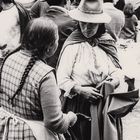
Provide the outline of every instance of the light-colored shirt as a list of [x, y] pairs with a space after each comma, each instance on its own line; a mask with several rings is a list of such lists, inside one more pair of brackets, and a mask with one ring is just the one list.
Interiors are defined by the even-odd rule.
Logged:
[[0, 13], [0, 46], [2, 46], [6, 44], [7, 44], [7, 47], [13, 49], [17, 47], [19, 43], [20, 39], [20, 31], [19, 16], [18, 11], [16, 7], [17, 6], [13, 6], [13, 7], [7, 10], [2, 10]]
[[123, 27], [125, 23], [125, 19], [124, 15], [122, 11], [117, 9], [117, 8], [114, 7], [113, 3], [106, 2], [105, 4], [104, 2], [104, 11], [110, 15], [111, 19], [110, 23], [105, 24], [105, 25], [107, 29], [108, 30], [110, 31], [111, 29], [111, 31], [116, 37], [116, 39], [119, 35], [121, 31], [121, 30]]
[[112, 76], [114, 75], [119, 76], [115, 74], [116, 72], [120, 71], [119, 69], [115, 67], [115, 66], [105, 52], [100, 48], [98, 46], [94, 47], [93, 47], [86, 42], [84, 42], [82, 43], [76, 44], [67, 46], [64, 51], [60, 60], [60, 61], [57, 72], [58, 83], [60, 88], [61, 89], [65, 91], [65, 95], [69, 95], [70, 92], [72, 88], [76, 85], [83, 85], [81, 86], [88, 85], [96, 85], [103, 81], [108, 75]]

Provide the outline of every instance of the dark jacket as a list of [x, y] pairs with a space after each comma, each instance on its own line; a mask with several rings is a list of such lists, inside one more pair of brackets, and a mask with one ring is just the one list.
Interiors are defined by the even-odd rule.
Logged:
[[58, 48], [54, 55], [50, 58], [49, 57], [48, 63], [50, 66], [55, 67], [57, 62], [58, 58], [59, 55], [63, 45], [65, 41], [68, 37], [77, 27], [77, 22], [75, 21], [71, 18], [69, 16], [66, 9], [62, 7], [58, 6], [51, 6], [49, 9], [47, 14], [45, 15], [54, 21], [58, 26], [59, 36], [59, 43]]
[[21, 36], [21, 38], [26, 26], [30, 20], [31, 19], [29, 14], [27, 10], [19, 3], [15, 3], [16, 6], [18, 10], [19, 15], [19, 19], [20, 23], [18, 24], [20, 24], [20, 28]]

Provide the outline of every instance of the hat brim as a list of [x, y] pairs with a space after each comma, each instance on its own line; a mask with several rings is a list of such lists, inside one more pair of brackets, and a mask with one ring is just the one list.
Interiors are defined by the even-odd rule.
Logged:
[[74, 19], [78, 21], [80, 21], [90, 23], [109, 23], [111, 21], [111, 17], [106, 13], [104, 13], [104, 12], [99, 14], [95, 14], [85, 13], [81, 11], [77, 8], [76, 9], [69, 11], [69, 16]]

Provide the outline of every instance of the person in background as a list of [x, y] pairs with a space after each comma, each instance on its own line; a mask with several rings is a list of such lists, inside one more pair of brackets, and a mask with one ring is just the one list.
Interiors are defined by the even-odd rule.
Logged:
[[118, 9], [114, 7], [114, 0], [104, 0], [104, 11], [110, 15], [111, 19], [111, 21], [109, 23], [105, 24], [105, 26], [112, 37], [117, 41], [118, 38], [120, 34], [121, 30], [123, 27], [125, 23], [125, 19], [124, 14], [121, 10], [118, 10]]
[[[48, 59], [48, 61], [47, 61], [50, 66], [55, 67], [56, 67], [56, 66], [60, 52], [65, 41], [70, 34], [76, 29], [77, 29], [77, 21], [73, 20], [68, 14], [68, 12], [64, 7], [60, 6], [51, 6], [48, 11], [46, 16], [53, 20], [58, 26], [59, 34], [59, 43], [58, 48], [53, 56]], [[69, 7], [72, 8], [72, 6]], [[66, 6], [66, 3], [65, 4]]]
[[121, 32], [119, 37], [126, 40], [127, 39], [131, 40], [136, 42], [137, 38], [137, 30], [136, 28], [138, 24], [138, 20], [136, 16], [134, 14], [134, 8], [132, 4], [131, 3], [127, 3], [124, 7], [124, 11], [123, 9], [125, 16], [125, 24]]
[[27, 11], [21, 4], [17, 3], [16, 3], [12, 0], [1, 0], [0, 3], [0, 49], [4, 49], [2, 51], [2, 55], [1, 57], [5, 56], [8, 52], [14, 50], [20, 43], [21, 37], [24, 31], [26, 26], [30, 19], [30, 17]]
[[[41, 121], [45, 120], [43, 126], [54, 132], [51, 134], [58, 133], [63, 133], [67, 131], [67, 129], [75, 123], [77, 118], [75, 114], [71, 112], [66, 113], [68, 114], [63, 114], [61, 110], [61, 103], [59, 97], [60, 91], [56, 83], [55, 73], [54, 69], [46, 64], [46, 59], [53, 55], [57, 48], [58, 44], [58, 30], [57, 26], [53, 21], [49, 19], [44, 17], [40, 17], [29, 22], [23, 36], [20, 49], [16, 50], [7, 56], [3, 62], [0, 73], [0, 87], [1, 91], [0, 102], [1, 109], [0, 110], [1, 117], [0, 118], [0, 139], [21, 140], [34, 140], [35, 138], [34, 132], [28, 125], [27, 120]], [[43, 132], [41, 132], [40, 136], [43, 136]], [[38, 139], [42, 139], [41, 137]]]
[[44, 16], [46, 16], [47, 11], [48, 13], [49, 6], [53, 6], [51, 5], [55, 6], [59, 6], [64, 7], [65, 3], [66, 4], [65, 0], [37, 0], [33, 5], [31, 8], [30, 13], [30, 14], [32, 18], [36, 18]]
[[[59, 35], [59, 43], [58, 48], [53, 56], [48, 59], [47, 61], [49, 65], [55, 68], [57, 63], [58, 57], [64, 42], [66, 39], [71, 33], [73, 31], [77, 28], [77, 22], [72, 19], [68, 14], [68, 10], [64, 7], [70, 8], [70, 5], [64, 0], [47, 0], [49, 1], [44, 1], [44, 3], [48, 3], [50, 6], [48, 7], [44, 5], [44, 7], [37, 8], [37, 3], [39, 6], [39, 2], [41, 5], [41, 2], [39, 1], [33, 5], [33, 7], [31, 9], [31, 14], [32, 18], [35, 18], [39, 16], [45, 16], [51, 19], [58, 25]], [[37, 12], [42, 14], [35, 14], [38, 10], [40, 12]]]
[[47, 1], [45, 0], [37, 0], [32, 6], [30, 12], [30, 14], [32, 18], [37, 18], [45, 15], [43, 14], [46, 13], [49, 7], [49, 5]]

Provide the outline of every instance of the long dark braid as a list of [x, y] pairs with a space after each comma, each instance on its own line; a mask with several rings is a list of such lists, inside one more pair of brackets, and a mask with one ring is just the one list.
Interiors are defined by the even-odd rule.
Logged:
[[30, 59], [25, 69], [23, 74], [19, 85], [17, 90], [11, 98], [9, 98], [9, 102], [13, 105], [11, 106], [14, 106], [13, 99], [14, 101], [15, 96], [19, 94], [21, 91], [23, 87], [27, 77], [30, 71], [34, 65], [36, 61], [38, 58], [36, 54], [33, 54]]
[[[16, 95], [20, 93], [24, 85], [26, 79], [31, 69], [35, 63], [38, 58], [35, 52], [30, 59], [25, 69], [23, 74], [19, 85], [17, 90], [14, 95], [10, 98], [9, 98], [8, 102], [12, 104], [12, 106], [14, 106], [13, 101]], [[1, 86], [1, 81], [2, 71], [4, 64], [8, 57], [17, 52], [21, 49], [21, 45], [20, 47], [8, 54], [3, 60], [1, 64], [0, 73], [0, 88]]]

